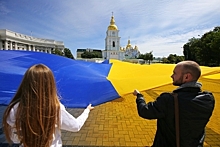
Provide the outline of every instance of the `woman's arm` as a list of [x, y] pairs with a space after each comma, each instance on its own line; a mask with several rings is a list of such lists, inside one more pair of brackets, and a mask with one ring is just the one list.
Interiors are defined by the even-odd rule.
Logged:
[[87, 106], [87, 107], [80, 116], [76, 118], [73, 116], [68, 112], [66, 110], [64, 106], [64, 105], [61, 104], [60, 106], [61, 112], [61, 129], [69, 131], [75, 132], [79, 131], [84, 124], [87, 119], [89, 115], [90, 109], [91, 111], [94, 107], [91, 106], [91, 104]]

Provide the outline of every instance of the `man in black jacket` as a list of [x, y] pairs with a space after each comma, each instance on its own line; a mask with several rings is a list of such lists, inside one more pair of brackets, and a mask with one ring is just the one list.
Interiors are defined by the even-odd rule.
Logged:
[[[180, 142], [180, 147], [202, 147], [204, 142], [205, 134], [205, 127], [209, 120], [212, 114], [214, 107], [215, 102], [212, 93], [208, 92], [202, 92], [201, 89], [202, 84], [197, 81], [201, 74], [201, 70], [199, 66], [196, 62], [192, 61], [182, 61], [175, 66], [173, 73], [171, 77], [173, 80], [173, 85], [180, 86], [172, 92], [178, 94], [179, 114], [179, 120]], [[175, 147], [176, 143], [175, 120], [174, 98], [171, 93], [162, 93], [155, 101], [146, 103], [142, 94], [140, 94], [138, 90], [135, 90], [133, 94], [137, 97], [136, 101], [137, 105], [138, 115], [146, 119], [157, 119], [157, 129], [153, 145], [152, 147]]]

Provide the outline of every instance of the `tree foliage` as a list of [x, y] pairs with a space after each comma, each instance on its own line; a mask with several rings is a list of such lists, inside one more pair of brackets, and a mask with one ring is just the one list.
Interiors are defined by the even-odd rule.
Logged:
[[167, 58], [165, 57], [162, 58], [162, 62], [164, 63], [168, 63], [175, 64], [179, 62], [184, 61], [184, 56], [179, 56], [175, 54], [170, 54]]
[[81, 54], [81, 58], [89, 58], [87, 59], [96, 58], [102, 58], [102, 52], [93, 51], [93, 52], [86, 51]]
[[183, 53], [185, 57], [186, 60], [191, 60], [195, 61], [201, 65], [206, 66], [219, 66], [220, 64], [220, 27], [216, 27], [211, 31], [206, 33], [200, 38], [196, 38], [194, 37], [190, 39], [189, 40], [183, 47]]
[[144, 62], [148, 62], [149, 65], [150, 63], [153, 59], [154, 58], [152, 52], [154, 51], [151, 51], [151, 52], [143, 54], [140, 54], [138, 58], [138, 59], [142, 59], [146, 61]]
[[74, 58], [70, 50], [71, 49], [65, 48], [64, 51], [64, 56], [66, 56], [68, 58], [74, 59]]
[[63, 52], [60, 50], [56, 48], [52, 51], [52, 54], [54, 54], [58, 55], [63, 56]]
[[137, 59], [144, 59], [144, 54], [140, 54]]
[[170, 63], [170, 61], [165, 57], [163, 57], [162, 60], [163, 63]]
[[74, 59], [74, 58], [70, 50], [71, 49], [65, 48], [63, 53], [60, 49], [56, 48], [52, 51], [52, 54], [54, 54], [67, 57], [68, 58]]

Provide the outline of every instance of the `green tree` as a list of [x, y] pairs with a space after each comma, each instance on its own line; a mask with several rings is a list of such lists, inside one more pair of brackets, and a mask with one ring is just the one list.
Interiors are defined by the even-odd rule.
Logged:
[[164, 63], [168, 63], [175, 64], [179, 62], [184, 61], [184, 56], [179, 56], [175, 54], [170, 54], [167, 58], [167, 62], [165, 59], [166, 62]]
[[168, 62], [173, 64], [176, 63], [176, 54], [170, 54], [167, 58], [167, 60], [170, 61]]
[[102, 52], [95, 51], [91, 52], [94, 54], [95, 58], [102, 58]]
[[86, 51], [81, 54], [81, 58], [90, 58], [88, 59], [95, 58], [102, 58], [102, 52], [93, 51], [93, 52]]
[[65, 48], [64, 51], [64, 56], [66, 56], [68, 58], [74, 59], [74, 58], [70, 50], [71, 49]]
[[144, 59], [144, 54], [140, 54], [137, 59]]
[[86, 51], [81, 54], [81, 58], [92, 58], [92, 56], [91, 52]]
[[153, 55], [152, 52], [154, 51], [152, 51], [148, 53], [145, 53], [144, 58], [145, 61], [149, 61], [148, 62], [149, 65], [150, 63], [153, 59]]
[[219, 66], [220, 64], [220, 58], [219, 60], [220, 54], [220, 31], [219, 27], [216, 27], [214, 30], [204, 34], [201, 39], [202, 43], [203, 43], [202, 54], [202, 59], [203, 63], [202, 64], [206, 66]]
[[188, 43], [186, 43], [183, 47], [183, 53], [185, 57], [186, 60], [192, 60], [197, 62], [201, 61], [201, 58], [199, 54], [200, 54], [202, 48], [201, 47], [202, 44], [200, 38], [196, 38], [194, 37], [190, 39], [189, 39]]
[[52, 51], [52, 54], [54, 54], [58, 55], [63, 56], [63, 52], [60, 50], [56, 48]]
[[189, 40], [183, 47], [183, 53], [186, 60], [192, 60], [197, 62], [201, 65], [208, 66], [219, 66], [220, 64], [220, 27], [218, 26], [219, 27], [215, 27], [213, 30], [206, 33], [200, 38], [194, 38], [194, 37], [190, 39]]
[[184, 56], [176, 56], [176, 62], [174, 63], [178, 63], [179, 62], [184, 61], [185, 57], [184, 59]]
[[162, 60], [163, 63], [169, 63], [169, 60], [165, 57], [163, 57]]

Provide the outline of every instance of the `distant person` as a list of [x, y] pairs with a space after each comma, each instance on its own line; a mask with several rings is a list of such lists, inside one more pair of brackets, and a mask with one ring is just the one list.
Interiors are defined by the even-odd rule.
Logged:
[[[201, 70], [199, 66], [196, 62], [192, 61], [182, 61], [175, 66], [173, 73], [171, 77], [173, 80], [173, 85], [180, 86], [172, 92], [178, 94], [179, 114], [179, 125], [180, 147], [202, 147], [205, 137], [205, 128], [212, 114], [214, 107], [215, 100], [211, 92], [201, 92], [202, 83], [197, 82], [201, 74]], [[140, 94], [138, 90], [134, 90], [133, 94], [137, 97], [136, 101], [137, 105], [138, 115], [146, 119], [157, 119], [157, 129], [156, 133], [152, 147], [176, 147], [175, 115], [174, 102], [174, 98], [171, 93], [162, 93], [155, 101], [146, 103], [142, 94]]]
[[4, 132], [7, 140], [11, 143], [19, 144], [24, 147], [62, 147], [61, 133], [61, 129], [69, 131], [75, 132], [79, 131], [87, 119], [90, 111], [94, 108], [89, 104], [82, 114], [78, 118], [74, 118], [71, 114], [66, 111], [64, 105], [60, 104], [59, 98], [57, 94], [56, 83], [52, 71], [46, 66], [41, 64], [34, 65], [27, 70], [19, 87], [14, 97], [7, 108], [4, 114], [3, 118], [3, 122]]

